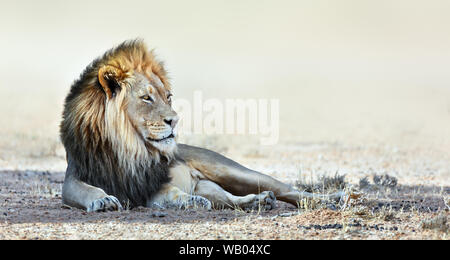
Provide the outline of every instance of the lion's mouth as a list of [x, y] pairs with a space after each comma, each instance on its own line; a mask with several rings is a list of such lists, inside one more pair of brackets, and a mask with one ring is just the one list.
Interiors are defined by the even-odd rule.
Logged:
[[148, 136], [147, 140], [154, 142], [162, 142], [162, 141], [174, 138], [174, 134], [173, 133], [168, 136], [161, 139], [157, 139], [149, 138]]

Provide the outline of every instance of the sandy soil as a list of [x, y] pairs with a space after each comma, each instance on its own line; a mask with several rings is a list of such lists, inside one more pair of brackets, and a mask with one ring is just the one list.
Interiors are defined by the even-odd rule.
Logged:
[[[181, 136], [180, 141], [217, 151], [253, 169], [270, 175], [284, 182], [294, 184], [299, 181], [309, 185], [319, 180], [321, 176], [345, 175], [345, 183], [362, 193], [362, 198], [347, 205], [324, 206], [306, 202], [306, 209], [297, 209], [279, 201], [277, 209], [267, 212], [244, 212], [240, 210], [211, 211], [197, 210], [164, 210], [160, 213], [150, 209], [133, 209], [128, 211], [92, 214], [76, 209], [61, 208], [61, 189], [66, 165], [64, 149], [59, 140], [58, 128], [63, 103], [69, 84], [59, 88], [52, 86], [37, 88], [2, 88], [0, 98], [0, 238], [7, 239], [316, 239], [448, 239], [448, 210], [450, 191], [450, 89], [375, 84], [334, 87], [333, 82], [310, 86], [293, 87], [281, 93], [270, 88], [262, 89], [268, 96], [280, 98], [280, 141], [274, 146], [260, 146], [258, 136]], [[373, 177], [389, 175], [395, 182], [375, 182]], [[234, 97], [232, 90], [220, 97]]]
[[[276, 210], [247, 212], [240, 210], [221, 210], [207, 211], [203, 209], [171, 210], [161, 210], [138, 208], [119, 212], [87, 213], [82, 210], [63, 208], [61, 202], [61, 188], [64, 177], [64, 171], [38, 170], [2, 170], [0, 182], [0, 239], [448, 239], [448, 227], [450, 187], [448, 175], [449, 171], [449, 160], [441, 154], [383, 146], [363, 147], [335, 143], [307, 144], [297, 143], [291, 144], [283, 143], [276, 148], [256, 149], [251, 146], [241, 149], [215, 147], [228, 155], [233, 154], [245, 165], [265, 172], [286, 182], [294, 184], [299, 181], [307, 185], [318, 181], [318, 176], [332, 176], [336, 173], [344, 175], [348, 186], [362, 194], [361, 198], [352, 200], [346, 205], [315, 205], [307, 202], [301, 210], [280, 201]], [[41, 167], [36, 161], [64, 166], [64, 160], [60, 155], [25, 159], [21, 165]], [[218, 138], [213, 143], [222, 143]], [[379, 181], [374, 176], [383, 177]], [[390, 179], [383, 179], [386, 174]]]

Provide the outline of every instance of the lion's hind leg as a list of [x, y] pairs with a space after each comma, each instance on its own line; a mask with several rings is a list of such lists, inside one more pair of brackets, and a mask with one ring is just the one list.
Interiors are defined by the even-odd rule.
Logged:
[[[180, 144], [179, 147], [180, 156], [185, 160], [188, 165], [197, 170], [207, 179], [217, 185], [221, 189], [206, 186], [209, 189], [221, 195], [210, 194], [215, 198], [210, 198], [208, 192], [203, 192], [195, 191], [214, 202], [223, 201], [229, 204], [232, 200], [230, 198], [235, 199], [235, 195], [244, 196], [242, 198], [249, 194], [256, 194], [262, 191], [272, 191], [278, 200], [290, 203], [291, 204], [297, 206], [302, 199], [307, 198], [312, 198], [322, 200], [338, 200], [344, 195], [343, 191], [332, 194], [314, 194], [297, 190], [291, 185], [281, 182], [270, 176], [247, 168], [217, 153], [206, 149]], [[216, 197], [221, 199], [216, 201]]]
[[340, 201], [343, 196], [345, 196], [345, 192], [341, 191], [335, 193], [329, 194], [317, 194], [306, 192], [299, 191], [295, 189], [290, 190], [292, 191], [282, 193], [277, 195], [277, 197], [279, 200], [287, 202], [297, 206], [299, 206], [300, 201], [304, 199], [312, 199], [326, 202], [327, 201], [336, 201], [336, 202]]
[[258, 210], [260, 209], [269, 210], [275, 207], [276, 201], [275, 194], [271, 191], [264, 191], [258, 194], [250, 194], [243, 196], [236, 196], [228, 192], [221, 187], [217, 184], [211, 181], [207, 180], [200, 180], [197, 184], [195, 190], [195, 194], [204, 197], [208, 199], [212, 202], [214, 208], [228, 208], [253, 209]]

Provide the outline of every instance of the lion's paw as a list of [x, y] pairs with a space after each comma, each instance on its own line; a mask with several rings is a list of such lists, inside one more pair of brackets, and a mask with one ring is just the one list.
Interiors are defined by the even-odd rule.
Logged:
[[178, 200], [159, 202], [152, 202], [149, 207], [160, 209], [165, 209], [169, 208], [176, 209], [201, 208], [200, 207], [210, 210], [212, 207], [212, 203], [207, 199], [201, 196], [189, 195], [185, 195], [187, 196], [182, 196], [182, 198], [176, 199]]
[[192, 207], [194, 208], [198, 207], [202, 207], [209, 210], [212, 208], [212, 203], [207, 199], [201, 196], [197, 196], [193, 195], [194, 196], [190, 196], [188, 200], [185, 202], [181, 204], [183, 204], [183, 208], [188, 208]]
[[255, 196], [254, 200], [245, 207], [247, 209], [258, 210], [256, 209], [270, 210], [275, 208], [276, 206], [276, 198], [273, 192], [271, 191], [265, 191], [261, 193], [256, 195]]
[[88, 212], [96, 212], [115, 211], [120, 211], [123, 209], [121, 204], [117, 198], [113, 196], [106, 196], [106, 197], [93, 201], [90, 205], [86, 210]]

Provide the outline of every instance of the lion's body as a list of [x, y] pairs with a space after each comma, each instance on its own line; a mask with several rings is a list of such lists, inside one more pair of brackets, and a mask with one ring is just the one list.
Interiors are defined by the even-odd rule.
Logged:
[[66, 150], [68, 166], [63, 189], [63, 203], [92, 211], [120, 209], [123, 204], [131, 206], [146, 206], [154, 204], [196, 205], [222, 207], [253, 207], [262, 205], [266, 208], [273, 208], [275, 200], [274, 194], [281, 200], [296, 204], [301, 197], [314, 195], [300, 192], [268, 176], [248, 169], [231, 160], [211, 151], [186, 145], [179, 145], [175, 143], [177, 116], [171, 107], [171, 90], [164, 68], [141, 41], [128, 41], [109, 51], [91, 63], [72, 86], [69, 94], [66, 99], [61, 126], [61, 138]]
[[[144, 205], [154, 194], [160, 190], [162, 185], [169, 182], [168, 171], [171, 162], [166, 157], [155, 159], [159, 155], [157, 150], [149, 150], [145, 147], [145, 143], [134, 133], [133, 126], [126, 120], [107, 119], [111, 115], [118, 117], [123, 117], [120, 111], [108, 106], [105, 93], [98, 83], [98, 70], [106, 64], [111, 64], [119, 63], [123, 70], [128, 72], [136, 70], [143, 71], [148, 66], [156, 67], [160, 65], [153, 61], [153, 57], [147, 51], [143, 45], [136, 43], [126, 43], [108, 52], [88, 66], [77, 81], [73, 84], [70, 92], [66, 99], [61, 126], [61, 138], [66, 150], [68, 158], [68, 166], [77, 169], [72, 171], [75, 177], [90, 185], [101, 188], [108, 194], [112, 194], [119, 199], [122, 203], [126, 202], [134, 206]], [[119, 96], [127, 93], [123, 91], [115, 98], [124, 98]], [[159, 69], [161, 79], [165, 76]], [[146, 62], [150, 65], [142, 65]]]

